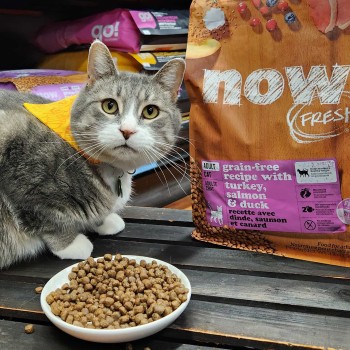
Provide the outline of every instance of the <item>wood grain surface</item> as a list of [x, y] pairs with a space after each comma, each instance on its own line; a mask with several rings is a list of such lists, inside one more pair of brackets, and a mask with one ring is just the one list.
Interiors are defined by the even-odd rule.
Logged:
[[[228, 249], [190, 239], [191, 228], [185, 219], [188, 211], [166, 210], [156, 210], [136, 207], [128, 209], [128, 217], [132, 219], [121, 234], [111, 237], [100, 237], [94, 234], [89, 235], [94, 244], [93, 256], [100, 256], [108, 252], [148, 256], [170, 262], [182, 270], [188, 277], [192, 286], [192, 299], [186, 311], [169, 327], [152, 337], [131, 344], [135, 350], [142, 349], [148, 346], [152, 349], [208, 350], [217, 348], [238, 349], [250, 347], [256, 349], [350, 349], [350, 270], [346, 268], [278, 257], [264, 254]], [[35, 293], [35, 287], [44, 285], [55, 273], [72, 264], [72, 260], [60, 260], [49, 254], [44, 254], [37, 258], [14, 266], [0, 273], [0, 349], [24, 349], [24, 343], [35, 350], [39, 345], [54, 349], [102, 348], [100, 344], [87, 343], [66, 335], [51, 325], [42, 311], [39, 302], [40, 296]], [[36, 331], [32, 334], [24, 334], [24, 326], [28, 323], [33, 323]], [[126, 344], [113, 344], [114, 349], [128, 349]], [[170, 213], [176, 225], [166, 225]], [[110, 349], [113, 345], [103, 345], [103, 348]], [[135, 219], [141, 211], [142, 218]]]

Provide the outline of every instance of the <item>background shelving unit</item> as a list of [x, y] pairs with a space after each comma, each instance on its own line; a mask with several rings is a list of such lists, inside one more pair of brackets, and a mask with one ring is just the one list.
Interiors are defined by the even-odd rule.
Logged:
[[[114, 8], [147, 9], [189, 9], [191, 0], [169, 0], [165, 2], [158, 0], [135, 0], [121, 1], [104, 0], [100, 1], [92, 0], [64, 0], [53, 2], [38, 0], [9, 0], [0, 2], [0, 40], [1, 44], [0, 65], [0, 70], [6, 70], [36, 68], [44, 56], [31, 42], [37, 30], [45, 24], [53, 21], [79, 18]], [[166, 165], [159, 164], [160, 168], [142, 168], [135, 176], [135, 195], [131, 204], [136, 205], [162, 207], [180, 199], [190, 193], [190, 183], [177, 169], [170, 161]], [[183, 160], [187, 162], [187, 178], [189, 173], [188, 142], [182, 139], [176, 146], [183, 148], [177, 159], [171, 158], [180, 166], [185, 167]], [[188, 139], [188, 122], [184, 122], [180, 134], [181, 138]], [[164, 184], [165, 178], [168, 185]]]

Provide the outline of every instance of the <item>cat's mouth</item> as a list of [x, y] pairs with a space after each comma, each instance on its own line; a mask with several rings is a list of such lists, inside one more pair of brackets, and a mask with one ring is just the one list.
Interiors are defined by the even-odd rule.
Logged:
[[114, 147], [114, 150], [121, 150], [126, 152], [130, 151], [134, 152], [138, 152], [133, 148], [131, 147], [126, 144], [122, 145]]

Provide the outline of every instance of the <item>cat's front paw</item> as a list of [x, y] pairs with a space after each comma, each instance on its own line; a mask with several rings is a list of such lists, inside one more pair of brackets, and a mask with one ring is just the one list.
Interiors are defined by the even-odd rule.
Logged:
[[113, 235], [118, 233], [125, 229], [125, 223], [123, 219], [117, 214], [115, 213], [110, 213], [105, 219], [102, 224], [102, 225], [95, 227], [95, 230], [98, 234], [103, 235]]
[[86, 236], [82, 234], [78, 234], [72, 243], [65, 248], [61, 250], [57, 251], [52, 251], [55, 255], [62, 259], [87, 259], [91, 254], [93, 249], [93, 245], [90, 241]]

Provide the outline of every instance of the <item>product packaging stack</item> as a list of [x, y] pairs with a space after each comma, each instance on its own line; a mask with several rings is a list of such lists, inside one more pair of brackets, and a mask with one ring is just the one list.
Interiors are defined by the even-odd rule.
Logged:
[[[37, 94], [54, 101], [76, 94], [85, 83], [87, 66], [88, 50], [91, 43], [97, 39], [105, 43], [109, 48], [119, 70], [133, 72], [147, 72], [154, 73], [171, 58], [178, 57], [185, 57], [187, 39], [189, 10], [139, 11], [124, 9], [115, 9], [75, 20], [54, 22], [50, 23], [39, 29], [33, 43], [46, 55], [37, 69], [10, 71], [0, 72], [0, 88], [13, 89]], [[189, 110], [188, 96], [183, 86], [179, 94], [179, 104], [185, 119], [188, 118]]]

